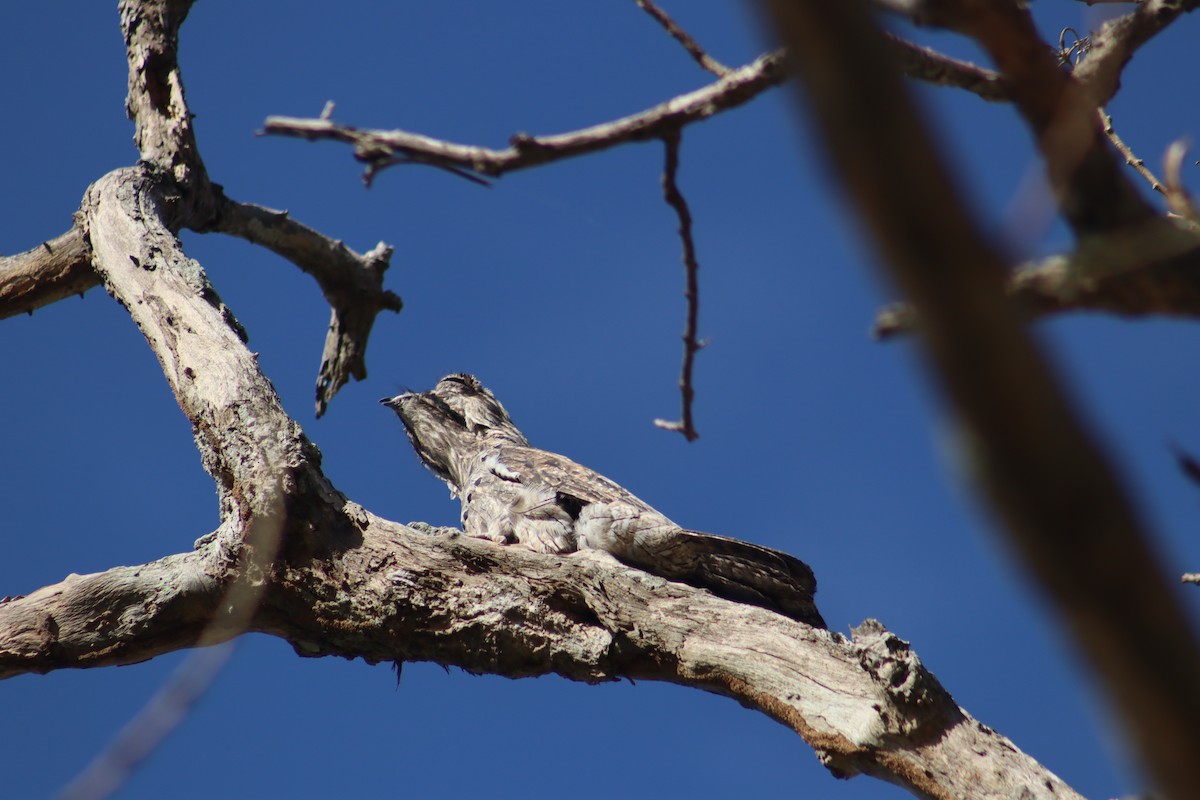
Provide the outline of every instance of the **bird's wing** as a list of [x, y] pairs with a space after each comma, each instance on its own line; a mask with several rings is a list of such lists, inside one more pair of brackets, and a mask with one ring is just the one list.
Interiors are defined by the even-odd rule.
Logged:
[[[580, 504], [621, 502], [643, 511], [657, 513], [652, 507], [610, 479], [561, 455], [529, 447], [509, 445], [499, 448], [498, 459], [514, 473], [522, 484], [531, 487], [541, 487], [566, 496], [568, 505], [571, 497]], [[577, 516], [579, 510], [577, 505], [572, 516]]]

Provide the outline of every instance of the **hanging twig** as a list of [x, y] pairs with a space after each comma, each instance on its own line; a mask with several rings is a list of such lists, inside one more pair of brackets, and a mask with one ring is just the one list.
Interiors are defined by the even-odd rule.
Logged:
[[694, 441], [699, 435], [695, 428], [692, 409], [694, 396], [693, 371], [695, 354], [706, 344], [697, 340], [698, 312], [699, 299], [698, 290], [698, 273], [699, 267], [692, 235], [692, 218], [685, 199], [677, 186], [678, 155], [681, 133], [677, 130], [664, 136], [665, 160], [662, 182], [665, 201], [675, 210], [679, 220], [679, 232], [682, 245], [682, 257], [686, 272], [685, 293], [687, 308], [685, 328], [683, 335], [684, 349], [683, 361], [679, 382], [682, 403], [681, 419], [675, 422], [657, 418], [654, 423], [657, 427], [681, 432], [688, 441]]

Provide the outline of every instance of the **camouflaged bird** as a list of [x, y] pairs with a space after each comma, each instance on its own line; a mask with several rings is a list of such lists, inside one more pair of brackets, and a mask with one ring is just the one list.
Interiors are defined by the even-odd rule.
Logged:
[[501, 403], [470, 374], [454, 374], [442, 379], [431, 392], [408, 392], [380, 401], [397, 412], [421, 461], [443, 481], [462, 502], [462, 529], [469, 535], [501, 543], [518, 543], [539, 552], [560, 554], [588, 548], [603, 550], [625, 563], [659, 576], [709, 590], [728, 599], [763, 607], [816, 627], [826, 627], [813, 602], [816, 583], [810, 567], [785, 553], [737, 540], [683, 529], [613, 481], [565, 457], [532, 447], [513, 423]]

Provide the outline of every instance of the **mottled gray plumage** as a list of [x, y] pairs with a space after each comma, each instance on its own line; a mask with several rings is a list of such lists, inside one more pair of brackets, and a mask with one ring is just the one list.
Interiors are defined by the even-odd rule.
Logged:
[[586, 548], [605, 550], [624, 562], [657, 575], [707, 589], [729, 599], [764, 607], [815, 626], [826, 626], [813, 602], [816, 583], [810, 567], [785, 553], [737, 540], [683, 529], [614, 482], [566, 457], [531, 447], [498, 400], [471, 375], [459, 374], [443, 378], [431, 392], [408, 392], [380, 401], [397, 412], [419, 457], [462, 501], [462, 528], [468, 534], [501, 543], [519, 543], [541, 553], [567, 553]]

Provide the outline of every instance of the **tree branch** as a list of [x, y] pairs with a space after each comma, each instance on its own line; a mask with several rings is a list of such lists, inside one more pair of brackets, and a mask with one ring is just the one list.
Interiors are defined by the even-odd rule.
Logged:
[[702, 68], [714, 74], [719, 78], [724, 76], [729, 72], [729, 68], [714, 59], [684, 30], [664, 11], [650, 0], [635, 0], [636, 4], [641, 8], [665, 29], [670, 36], [675, 39]]
[[903, 73], [908, 77], [937, 85], [965, 89], [988, 101], [998, 102], [1011, 100], [999, 73], [970, 63], [949, 57], [930, 48], [920, 46], [889, 33], [885, 33], [885, 38], [892, 56]]
[[90, 267], [90, 252], [81, 230], [76, 225], [65, 233], [26, 252], [0, 258], [0, 319], [23, 313], [28, 313], [72, 295], [79, 295], [101, 282]]
[[181, 245], [165, 223], [170, 214], [156, 179], [143, 167], [114, 170], [88, 189], [81, 212], [82, 226], [93, 250], [93, 263], [110, 293], [125, 307], [159, 359], [171, 389], [192, 424], [204, 467], [216, 479], [223, 520], [239, 520], [248, 527], [254, 519], [268, 517], [283, 506], [277, 494], [277, 475], [320, 461], [316, 450], [284, 412], [275, 393], [244, 346], [242, 329], [216, 294], [200, 266], [183, 254]]
[[1161, 194], [1165, 194], [1165, 188], [1151, 170], [1146, 166], [1144, 161], [1135, 154], [1130, 146], [1126, 144], [1116, 132], [1113, 126], [1111, 117], [1104, 108], [1100, 107], [1096, 110], [1103, 130], [1114, 147], [1125, 160], [1126, 165], [1132, 167], [1151, 187], [1155, 191]]
[[206, 219], [210, 214], [213, 195], [209, 179], [198, 150], [178, 62], [178, 34], [194, 0], [122, 0], [119, 4], [121, 26], [125, 39], [129, 71], [126, 110], [135, 127], [134, 141], [143, 161], [162, 173], [169, 175], [182, 192], [182, 207], [177, 213], [193, 221]]
[[698, 285], [699, 266], [692, 234], [692, 218], [686, 200], [677, 186], [678, 158], [680, 135], [677, 130], [673, 135], [664, 136], [665, 160], [662, 182], [665, 201], [676, 213], [679, 220], [679, 233], [682, 245], [682, 258], [685, 268], [685, 297], [687, 305], [686, 323], [683, 334], [684, 352], [679, 383], [681, 394], [681, 418], [677, 422], [657, 418], [654, 424], [660, 428], [680, 432], [690, 442], [700, 437], [694, 425], [693, 405], [694, 395], [693, 375], [695, 356], [704, 345], [698, 339], [699, 290]]
[[927, 0], [923, 2], [891, 3], [889, 7], [910, 15], [915, 22], [951, 29], [976, 40], [993, 59], [1011, 99], [1031, 128], [1045, 162], [1048, 180], [1064, 218], [1079, 237], [1143, 222], [1155, 215], [1154, 209], [1143, 199], [1121, 169], [1097, 121], [1095, 95], [1076, 76], [1060, 68], [1054, 54], [1040, 36], [1028, 10], [1014, 0]]
[[42, 674], [61, 668], [95, 667], [136, 663], [158, 655], [192, 646], [212, 621], [220, 587], [209, 571], [209, 562], [200, 552], [172, 556], [136, 567], [119, 567], [97, 574], [68, 576], [65, 580], [24, 597], [0, 601], [0, 679], [28, 673]]
[[307, 119], [274, 116], [266, 119], [263, 133], [296, 137], [312, 141], [329, 139], [354, 145], [355, 157], [367, 163], [371, 173], [398, 163], [419, 163], [495, 177], [505, 173], [603, 150], [626, 142], [653, 139], [743, 104], [787, 79], [781, 52], [760, 56], [750, 64], [730, 71], [718, 81], [631, 116], [571, 132], [547, 136], [514, 135], [508, 148], [502, 150], [452, 143], [405, 131], [361, 130], [325, 118]]
[[287, 212], [234, 201], [221, 196], [211, 230], [241, 238], [267, 248], [292, 262], [315, 278], [332, 310], [316, 387], [316, 417], [322, 416], [334, 394], [352, 378], [363, 381], [367, 376], [365, 355], [368, 338], [378, 313], [383, 310], [399, 312], [403, 305], [399, 296], [383, 288], [383, 278], [394, 249], [382, 242], [369, 252], [361, 254], [292, 219]]
[[[1160, 315], [1193, 318], [1200, 317], [1200, 229], [1176, 220], [1157, 218], [1147, 223], [1084, 239], [1073, 253], [1052, 257], [1019, 267], [1006, 278], [1005, 290], [1025, 315], [1031, 318], [1072, 311], [1102, 311], [1128, 316]], [[878, 312], [872, 332], [877, 338], [885, 339], [912, 331], [919, 323], [919, 310], [907, 303], [895, 303]]]
[[1093, 107], [1106, 105], [1119, 90], [1121, 72], [1138, 48], [1150, 40], [1177, 19], [1180, 14], [1194, 11], [1200, 0], [1146, 0], [1130, 13], [1104, 23], [1099, 33], [1092, 37], [1092, 45], [1086, 57], [1072, 72], [1083, 87]]
[[[769, 0], [768, 4], [785, 44], [795, 56], [821, 135], [857, 211], [872, 232], [891, 275], [922, 311], [921, 335], [962, 430], [963, 447], [982, 492], [1004, 524], [1003, 531], [1100, 677], [1143, 763], [1169, 797], [1188, 798], [1200, 782], [1200, 735], [1193, 721], [1200, 716], [1200, 652], [1191, 625], [1126, 492], [1004, 294], [1005, 265], [969, 215], [931, 138], [891, 64], [880, 57], [884, 41], [862, 1], [828, 4], [818, 0]], [[988, 13], [972, 19], [972, 30], [991, 45], [1017, 100], [1040, 119], [1057, 113], [1039, 106], [1048, 97], [1025, 85], [1043, 70], [1014, 63], [1017, 46], [1031, 43], [1014, 11], [1000, 10], [994, 22], [1000, 32], [978, 30]]]
[[[780, 722], [803, 737], [836, 775], [866, 774], [898, 784], [923, 797], [1007, 797], [1024, 788], [1027, 797], [1054, 800], [1079, 796], [1001, 736], [962, 711], [904, 642], [872, 622], [860, 627], [852, 640], [630, 568], [597, 551], [554, 557], [456, 535], [426, 535], [362, 512], [356, 525], [345, 516], [318, 534], [329, 545], [323, 558], [300, 557], [290, 543], [313, 539], [308, 520], [289, 515], [283, 539], [288, 544], [249, 628], [285, 638], [304, 656], [338, 655], [370, 662], [427, 661], [516, 678], [553, 673], [588, 683], [626, 678], [665, 681], [725, 695]], [[0, 642], [10, 642], [9, 630], [55, 624], [108, 648], [116, 640], [122, 647], [93, 658], [79, 653], [69, 662], [39, 662], [0, 651], [0, 675], [104, 663], [128, 663], [160, 651], [167, 632], [148, 625], [120, 628], [120, 619], [154, 620], [147, 610], [162, 594], [202, 586], [167, 608], [198, 618], [175, 646], [188, 647], [210, 617], [218, 596], [210, 580], [179, 580], [192, 572], [203, 578], [202, 557], [197, 553], [172, 557], [141, 568], [122, 568], [42, 590], [27, 598], [0, 603]], [[119, 602], [100, 590], [142, 570], [137, 589], [120, 595]], [[89, 634], [63, 621], [96, 619], [113, 621], [115, 630]]]

